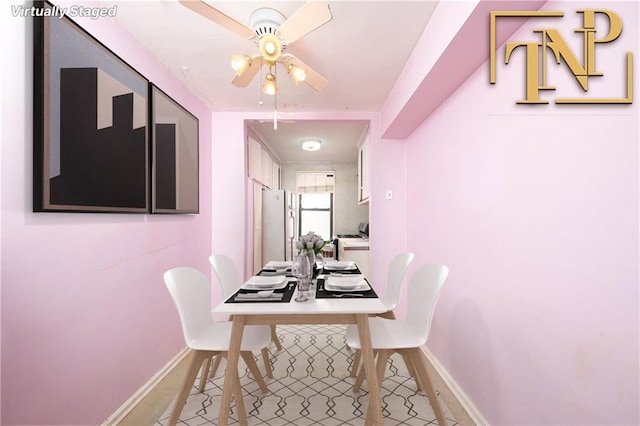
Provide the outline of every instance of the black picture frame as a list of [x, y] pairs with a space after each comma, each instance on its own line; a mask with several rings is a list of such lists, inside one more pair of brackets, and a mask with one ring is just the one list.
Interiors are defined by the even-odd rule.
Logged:
[[46, 1], [35, 1], [34, 7], [44, 9], [34, 17], [34, 133], [33, 212], [95, 212], [148, 213], [150, 209], [149, 170], [149, 101], [148, 97], [149, 83], [147, 79], [69, 18], [55, 16], [55, 7]]
[[152, 213], [177, 214], [199, 214], [199, 120], [172, 98], [151, 82], [148, 87], [150, 95], [152, 163], [151, 169], [152, 177]]

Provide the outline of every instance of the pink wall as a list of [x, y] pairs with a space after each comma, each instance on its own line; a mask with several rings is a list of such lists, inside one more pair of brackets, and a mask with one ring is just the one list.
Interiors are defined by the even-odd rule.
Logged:
[[[371, 267], [372, 283], [380, 294], [386, 290], [386, 279], [389, 262], [398, 253], [407, 251], [407, 204], [408, 200], [406, 164], [406, 147], [402, 141], [381, 138], [380, 120], [376, 119], [372, 123], [370, 157], [371, 161], [370, 188], [370, 217]], [[385, 199], [385, 191], [391, 189], [394, 196], [392, 200]], [[404, 308], [400, 308], [398, 312], [401, 317]]]
[[[417, 127], [469, 77], [486, 58], [489, 43], [488, 18], [490, 12], [497, 10], [538, 10], [547, 0], [468, 0], [461, 2], [439, 2], [422, 36], [414, 48], [415, 54], [410, 57], [383, 108], [381, 114], [383, 125], [383, 137], [393, 139], [403, 139], [410, 135]], [[524, 23], [524, 18], [502, 19], [496, 30], [496, 39], [499, 45]]]
[[211, 115], [207, 108], [184, 89], [141, 48], [105, 19], [87, 20], [81, 23], [133, 66], [200, 118], [200, 215], [163, 215], [48, 213], [31, 213], [32, 175], [32, 23], [29, 19], [8, 17], [9, 9], [3, 11], [3, 43], [11, 48], [3, 49], [1, 210], [2, 256], [1, 260], [2, 328], [2, 424], [100, 424], [184, 346], [176, 311], [162, 280], [162, 273], [173, 266], [190, 265], [209, 271], [207, 258], [211, 248]]
[[[517, 106], [514, 101], [523, 96], [525, 74], [521, 56], [507, 67], [500, 68], [498, 84], [490, 86], [486, 62], [406, 140], [408, 248], [416, 253], [416, 263], [443, 262], [452, 268], [436, 313], [429, 345], [431, 350], [491, 424], [527, 424], [548, 425], [571, 424], [639, 424], [638, 235], [638, 162], [639, 120], [637, 89], [633, 106]], [[638, 2], [607, 2], [607, 7], [623, 16], [624, 34], [617, 42], [598, 48], [597, 61], [613, 71], [592, 86], [594, 92], [623, 96], [623, 56], [625, 51], [634, 51], [636, 66], [638, 55]], [[602, 7], [592, 3], [547, 3], [542, 9], [566, 11], [564, 21], [528, 22], [511, 40], [530, 39], [532, 27], [556, 26], [568, 39], [581, 22], [575, 8]], [[559, 90], [544, 95], [552, 98], [576, 86], [575, 80], [555, 66], [550, 77]]]

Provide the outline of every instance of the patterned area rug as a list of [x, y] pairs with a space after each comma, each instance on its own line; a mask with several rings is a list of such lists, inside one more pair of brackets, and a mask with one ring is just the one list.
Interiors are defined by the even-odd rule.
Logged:
[[[262, 393], [243, 362], [238, 363], [249, 425], [283, 426], [288, 425], [302, 426], [309, 425], [330, 426], [363, 424], [367, 407], [368, 396], [366, 380], [361, 391], [355, 394], [352, 390], [354, 379], [348, 376], [354, 352], [346, 347], [344, 337], [345, 326], [278, 326], [277, 330], [283, 349], [279, 352], [272, 343], [269, 348], [274, 379], [265, 378], [269, 389], [267, 394]], [[411, 425], [420, 426], [437, 424], [426, 395], [417, 391], [415, 382], [408, 374], [401, 357], [394, 353], [389, 359], [382, 388], [383, 413], [386, 425]], [[180, 424], [193, 426], [217, 423], [223, 380], [224, 360], [215, 377], [208, 382], [203, 394], [194, 386], [180, 417]], [[439, 401], [450, 426], [457, 425], [444, 402]], [[166, 426], [173, 404], [155, 425]], [[229, 425], [239, 424], [233, 402]], [[262, 359], [257, 357], [257, 363], [263, 370]]]

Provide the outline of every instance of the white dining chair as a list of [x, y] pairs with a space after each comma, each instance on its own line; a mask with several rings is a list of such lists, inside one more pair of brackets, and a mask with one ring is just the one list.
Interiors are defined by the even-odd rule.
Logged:
[[[394, 309], [398, 306], [404, 285], [406, 274], [411, 263], [415, 256], [413, 252], [406, 252], [396, 255], [391, 261], [387, 270], [387, 287], [385, 293], [380, 298], [385, 307], [386, 311], [376, 315], [386, 318], [395, 319]], [[356, 350], [354, 354], [350, 375], [352, 377], [356, 377], [360, 363], [361, 357], [360, 351]], [[411, 369], [409, 372], [413, 375]]]
[[[224, 299], [230, 297], [241, 287], [242, 283], [239, 277], [238, 269], [234, 261], [229, 257], [223, 254], [215, 254], [208, 257], [213, 270], [219, 281]], [[263, 359], [268, 378], [272, 378], [272, 371], [269, 359], [269, 354], [265, 346], [262, 351]], [[278, 338], [275, 325], [270, 325], [271, 339], [275, 345], [277, 350], [281, 350], [282, 348], [279, 338]], [[216, 357], [213, 366], [210, 371], [209, 377], [214, 377], [220, 362], [220, 357]]]
[[[401, 320], [378, 317], [369, 317], [369, 323], [372, 345], [376, 355], [376, 369], [378, 380], [381, 385], [389, 356], [395, 352], [401, 354], [408, 368], [415, 372], [415, 377], [418, 388], [424, 390], [440, 425], [446, 425], [443, 413], [436, 396], [434, 388], [428, 374], [428, 361], [421, 348], [427, 342], [436, 305], [443, 285], [449, 273], [448, 267], [438, 264], [428, 264], [417, 269], [410, 279], [407, 292], [408, 298], [407, 314], [406, 319]], [[349, 325], [346, 330], [346, 341], [349, 346], [356, 349], [361, 349], [357, 328], [353, 325]], [[358, 391], [365, 376], [360, 372], [356, 381], [353, 391]]]
[[[189, 267], [177, 267], [164, 272], [164, 281], [172, 297], [179, 314], [185, 343], [191, 350], [191, 361], [180, 392], [177, 397], [169, 422], [170, 426], [176, 424], [200, 368], [205, 363], [210, 364], [212, 357], [226, 354], [230, 345], [232, 322], [215, 322], [211, 313], [211, 286], [207, 277], [199, 270]], [[270, 330], [268, 326], [255, 326], [245, 326], [241, 344], [241, 355], [259, 386], [265, 394], [268, 390], [266, 384], [254, 359], [252, 352], [265, 347], [270, 342]], [[241, 389], [238, 382], [234, 391], [235, 399], [242, 398]], [[200, 381], [200, 390], [202, 391], [208, 375], [203, 374]], [[239, 413], [240, 416], [246, 420], [246, 413]]]

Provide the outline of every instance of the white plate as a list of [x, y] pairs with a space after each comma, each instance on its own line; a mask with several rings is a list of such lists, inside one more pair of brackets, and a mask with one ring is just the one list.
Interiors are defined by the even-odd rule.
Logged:
[[324, 264], [324, 268], [328, 270], [352, 270], [356, 269], [356, 266], [354, 262], [350, 261], [334, 261], [330, 262], [325, 262]]
[[269, 261], [264, 267], [264, 269], [277, 269], [275, 270], [283, 269], [287, 269], [291, 267], [292, 263], [291, 261]]
[[325, 290], [333, 292], [361, 292], [365, 291], [370, 290], [370, 288], [369, 284], [365, 281], [363, 281], [363, 284], [359, 285], [359, 286], [347, 288], [339, 287], [332, 286], [331, 284], [325, 283]]
[[349, 277], [329, 277], [325, 282], [325, 289], [332, 291], [362, 291], [370, 289], [370, 287], [366, 280], [360, 275], [359, 276]]
[[285, 287], [287, 284], [287, 279], [283, 274], [278, 276], [254, 276], [245, 282], [242, 288], [249, 289], [277, 289]]
[[276, 290], [284, 288], [288, 285], [287, 281], [282, 282], [284, 283], [269, 285], [262, 285], [244, 284], [241, 288], [241, 289], [248, 290]]

